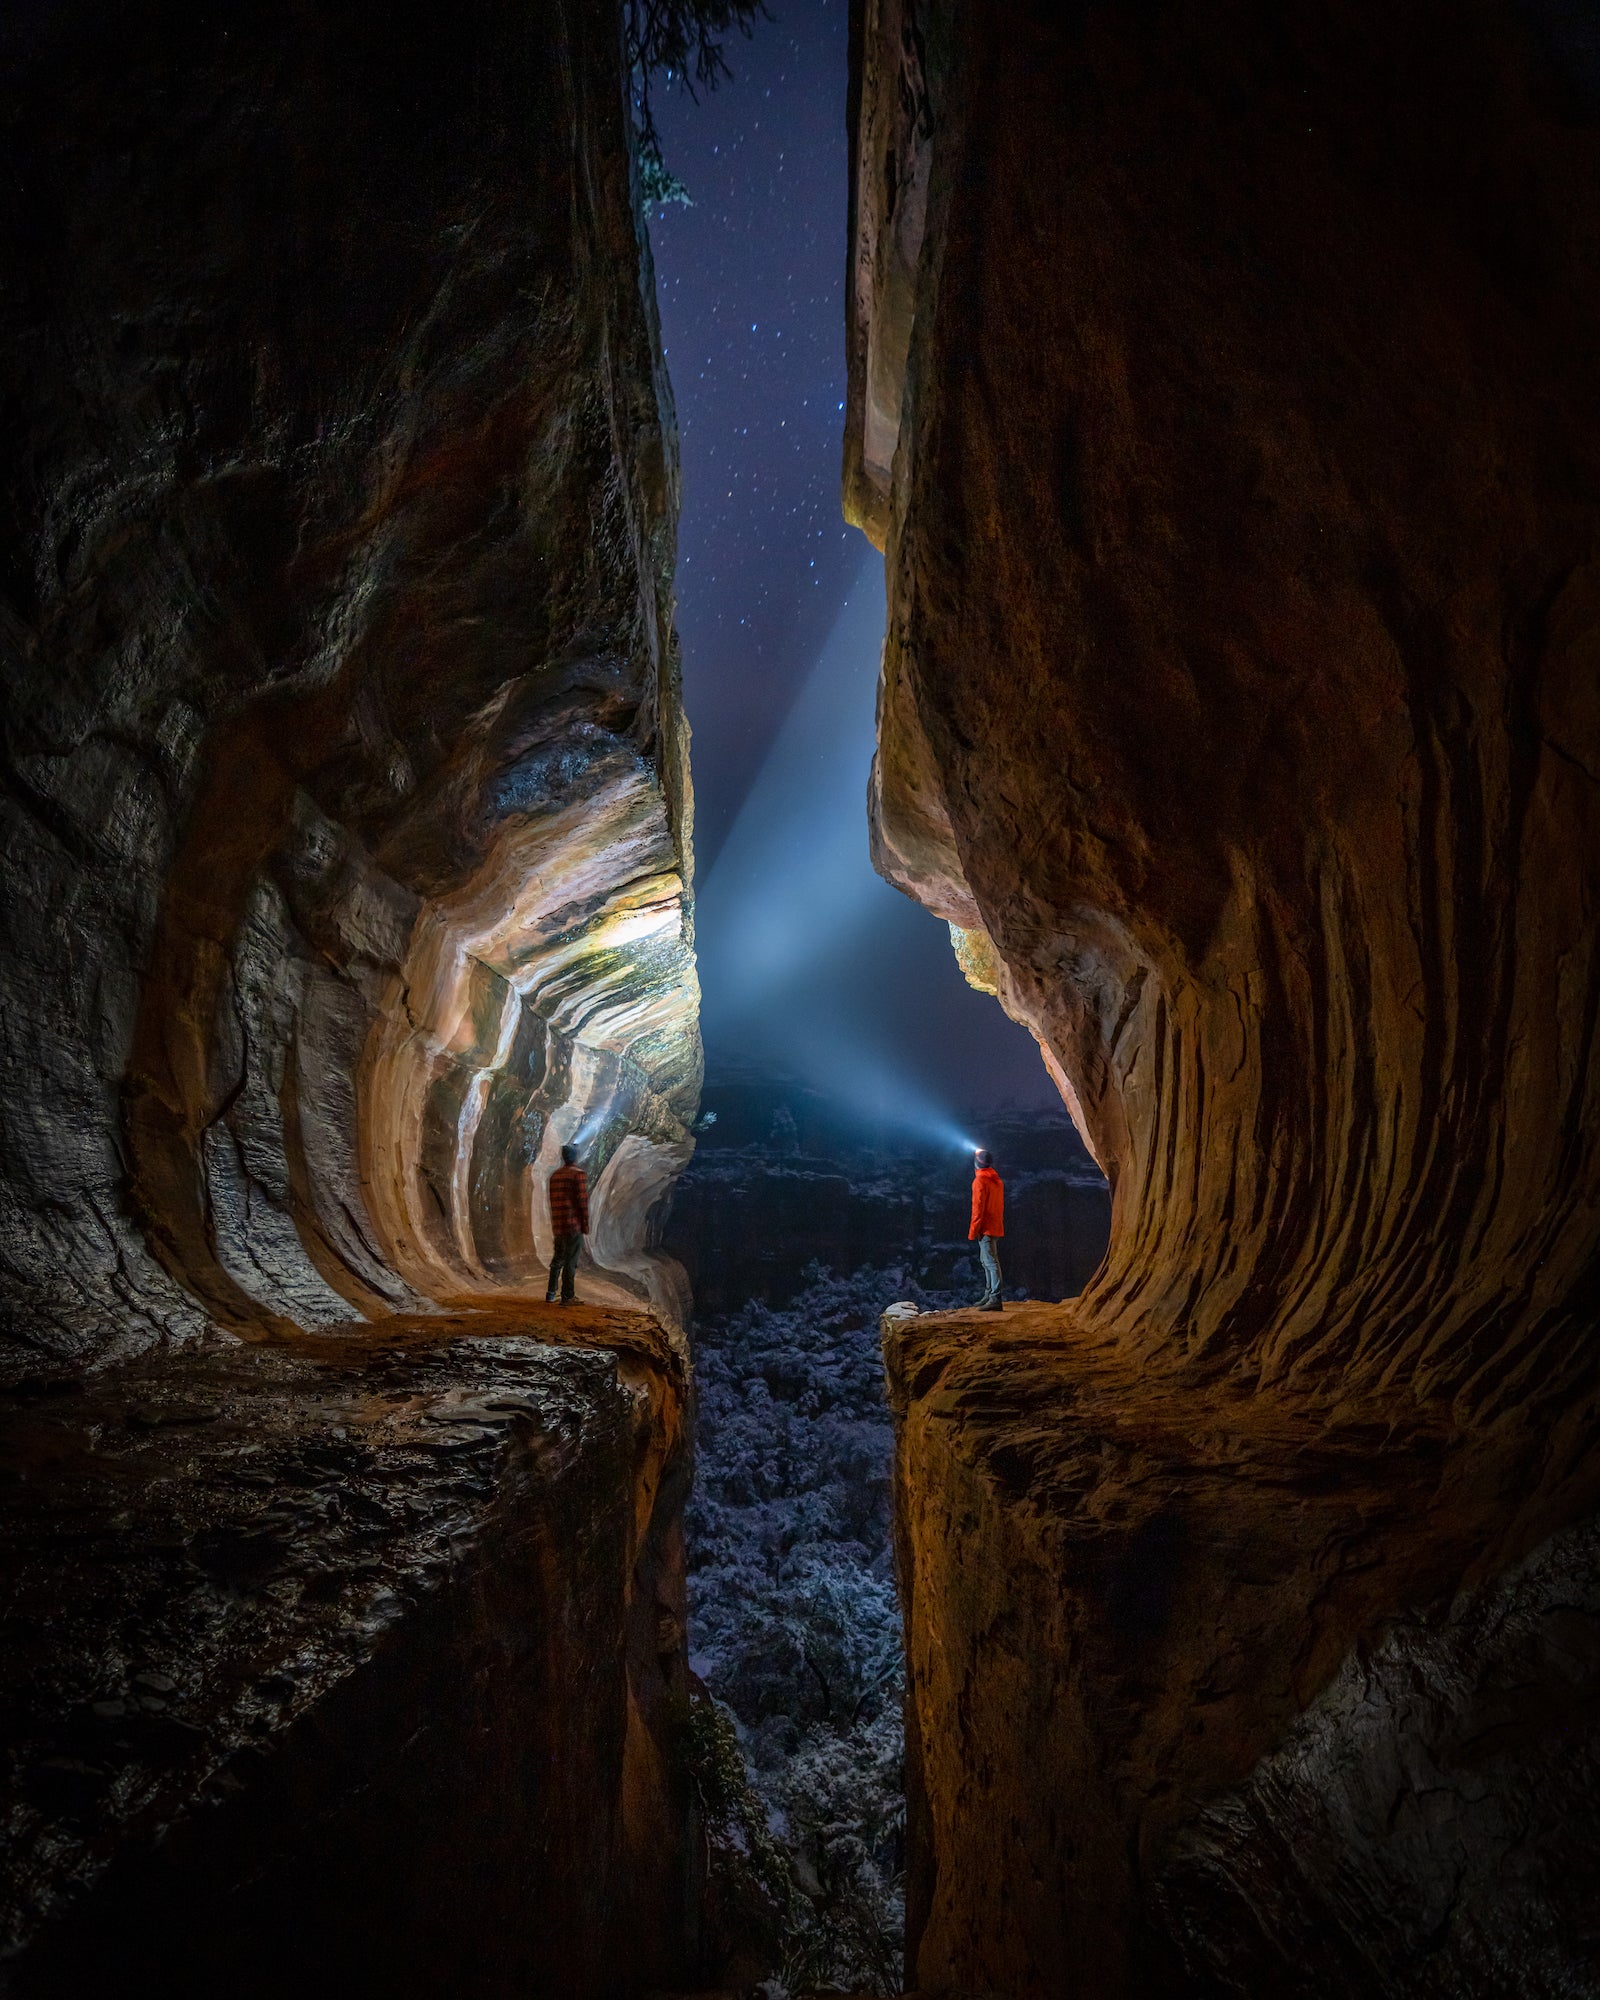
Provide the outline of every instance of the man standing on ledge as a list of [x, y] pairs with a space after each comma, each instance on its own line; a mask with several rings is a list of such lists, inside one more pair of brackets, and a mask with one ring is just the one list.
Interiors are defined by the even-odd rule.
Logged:
[[589, 1227], [586, 1174], [577, 1165], [577, 1148], [569, 1143], [561, 1148], [562, 1165], [549, 1177], [548, 1192], [554, 1244], [546, 1295], [547, 1303], [556, 1301], [558, 1281], [562, 1304], [575, 1302], [575, 1271], [580, 1248]]
[[994, 1168], [989, 1150], [978, 1149], [975, 1156], [975, 1171], [972, 1189], [972, 1215], [969, 1239], [978, 1242], [986, 1289], [977, 1309], [1002, 1312], [1001, 1289], [1002, 1280], [997, 1245], [1004, 1233], [1003, 1220], [1004, 1195], [1003, 1182]]

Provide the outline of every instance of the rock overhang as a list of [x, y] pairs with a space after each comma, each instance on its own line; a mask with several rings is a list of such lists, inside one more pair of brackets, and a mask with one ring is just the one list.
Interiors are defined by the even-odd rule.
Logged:
[[[686, 1158], [699, 1071], [691, 908], [692, 804], [670, 608], [677, 470], [648, 251], [634, 206], [614, 21], [603, 9], [569, 8], [531, 56], [509, 9], [488, 5], [462, 26], [440, 74], [481, 62], [494, 84], [427, 107], [428, 145], [393, 151], [387, 83], [416, 53], [357, 19], [308, 29], [286, 71], [261, 19], [171, 50], [199, 122], [166, 118], [162, 64], [61, 21], [37, 77], [22, 35], [16, 67], [35, 193], [82, 249], [82, 283], [19, 282], [5, 330], [31, 405], [88, 421], [18, 468], [14, 647], [7, 666], [17, 781], [7, 794], [20, 866], [8, 954], [59, 988], [51, 1026], [16, 1034], [6, 1070], [15, 1185], [35, 1177], [55, 1225], [29, 1228], [6, 1296], [26, 1338], [105, 1355], [215, 1322], [245, 1334], [411, 1308], [439, 1291], [538, 1288], [529, 1160], [581, 1071], [585, 1125], [602, 1167], [636, 1115], [656, 1146]], [[260, 214], [222, 105], [249, 94], [262, 144], [287, 148], [301, 189], [324, 173], [344, 204], [337, 254], [307, 266], [295, 206]], [[611, 1216], [612, 1291], [678, 1309], [679, 1280], [652, 1258], [652, 1215]], [[75, 120], [82, 95], [114, 87], [138, 169], [105, 181]], [[186, 248], [163, 233], [179, 191], [194, 224]], [[606, 1184], [602, 1205], [643, 1197], [637, 1173]], [[76, 1133], [55, 1129], [49, 1096], [73, 1102]], [[349, 173], [352, 147], [385, 171]]]
[[[1512, 6], [1452, 18], [1331, 0], [1283, 24], [1263, 6], [1077, 16], [1028, 1], [979, 13], [931, 0], [870, 0], [855, 16], [846, 512], [884, 549], [890, 598], [870, 803], [879, 870], [953, 926], [964, 970], [1034, 1032], [1115, 1192], [1110, 1255], [1078, 1302], [885, 1327], [900, 1424], [898, 1485], [910, 1679], [910, 1964], [925, 1986], [1049, 1994], [1068, 1964], [1097, 1992], [1286, 1990], [1544, 1992], [1575, 1976], [1564, 1873], [1593, 1869], [1593, 1738], [1577, 1745], [1578, 1822], [1539, 1816], [1567, 1669], [1552, 1653], [1512, 1696], [1487, 1634], [1529, 1563], [1592, 1603], [1597, 1262], [1595, 636], [1594, 513], [1600, 410], [1583, 364], [1600, 312], [1589, 212], [1600, 183], [1594, 128]], [[1431, 1941], [1344, 1893], [1385, 1882], [1386, 1759], [1434, 1759], [1439, 1718], [1406, 1708], [1404, 1661], [1426, 1659], [1472, 1710], [1506, 1704], [1493, 1784], [1540, 1854], [1522, 1901], [1500, 1900], [1498, 1835], [1459, 1870], [1444, 1820], [1393, 1859], [1441, 1917]], [[1512, 1967], [1449, 1889], [1469, 1879], [1537, 1953]], [[1338, 1717], [1392, 1627], [1401, 1666], [1374, 1676], [1371, 1728]], [[1287, 1899], [1253, 1896], [1303, 1826], [1314, 1860]], [[1196, 1821], [1182, 1890], [1156, 1887]], [[1541, 246], [1508, 288], [1503, 243]], [[1196, 1651], [1236, 1648], [1195, 1679]], [[1368, 1969], [1369, 1934], [1396, 1955]], [[1245, 1562], [1241, 1522], [1266, 1538]]]

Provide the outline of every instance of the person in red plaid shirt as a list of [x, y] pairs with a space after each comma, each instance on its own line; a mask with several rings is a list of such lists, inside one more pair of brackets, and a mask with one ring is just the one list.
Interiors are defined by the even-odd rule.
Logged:
[[589, 1226], [586, 1174], [577, 1165], [577, 1148], [569, 1143], [561, 1148], [562, 1165], [549, 1177], [548, 1190], [554, 1246], [547, 1287], [547, 1303], [556, 1301], [558, 1282], [562, 1304], [575, 1301], [575, 1273], [579, 1251]]

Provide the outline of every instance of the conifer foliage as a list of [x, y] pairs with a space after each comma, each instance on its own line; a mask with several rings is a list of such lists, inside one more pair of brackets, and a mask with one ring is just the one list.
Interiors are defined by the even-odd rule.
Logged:
[[661, 149], [650, 103], [651, 82], [660, 76], [697, 96], [700, 90], [711, 90], [730, 72], [723, 50], [723, 39], [732, 29], [748, 36], [755, 20], [767, 12], [762, 0], [624, 0], [624, 25], [627, 58], [636, 80], [637, 108], [642, 155], [659, 163]]

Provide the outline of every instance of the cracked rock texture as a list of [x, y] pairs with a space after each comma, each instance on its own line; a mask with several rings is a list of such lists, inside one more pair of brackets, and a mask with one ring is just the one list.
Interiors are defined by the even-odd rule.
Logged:
[[878, 866], [952, 925], [963, 970], [1032, 1030], [1113, 1190], [1110, 1252], [1078, 1302], [892, 1327], [912, 1769], [908, 1983], [929, 1993], [1557, 1995], [1592, 1992], [1600, 1920], [1592, 1646], [1600, 1188], [1600, 568], [1600, 395], [1589, 359], [1600, 324], [1600, 125], [1566, 15], [1538, 5], [1060, 7], [862, 0], [855, 17], [847, 510], [885, 546], [890, 605], [871, 805]]
[[0, 358], [10, 450], [0, 480], [0, 836], [0, 1297], [9, 1349], [101, 1361], [214, 1325], [257, 1336], [535, 1288], [550, 1246], [538, 1189], [564, 1139], [581, 1137], [595, 1188], [589, 1295], [679, 1311], [680, 1279], [650, 1251], [651, 1215], [687, 1154], [700, 1063], [687, 895], [690, 799], [670, 608], [677, 466], [646, 245], [635, 220], [617, 13], [599, 0], [477, 0], [447, 16], [424, 6], [189, 7], [31, 8], [6, 23], [3, 137], [8, 186]]
[[[671, 605], [677, 479], [673, 421], [637, 204], [618, 8], [604, 0], [189, 5], [61, 0], [0, 22], [1, 384], [8, 450], [0, 474], [0, 1384], [6, 1384], [3, 1978], [8, 1992], [628, 1994], [684, 1981], [694, 1926], [687, 1801], [671, 1765], [682, 1686], [682, 1273], [653, 1248], [658, 1210], [690, 1147], [700, 1068], [689, 899], [691, 804]], [[581, 1147], [593, 1189], [579, 1310], [545, 1310], [546, 1177], [566, 1140]]]
[[[1455, 1990], [1581, 1994], [1594, 1988], [1597, 1938], [1592, 1862], [1597, 1770], [1595, 1679], [1600, 1667], [1600, 1551], [1593, 1519], [1555, 1536], [1496, 1584], [1429, 1615], [1395, 1619], [1341, 1669], [1242, 1788], [1209, 1802], [1177, 1843], [1156, 1893], [1191, 1962], [1217, 1994], [1316, 1996], [1349, 1989], [1380, 1996]], [[1288, 1934], [1304, 1940], [1298, 1964], [1285, 1968], [1275, 1941]]]
[[16, 1995], [358, 1992], [612, 1995], [682, 1973], [684, 1818], [669, 1765], [674, 1704], [685, 1701], [679, 1516], [686, 1473], [681, 1367], [657, 1323], [640, 1314], [535, 1306], [516, 1316], [427, 1317], [273, 1346], [231, 1343], [147, 1357], [88, 1378], [39, 1378], [4, 1398], [0, 1699], [5, 1713], [1, 1984]]

